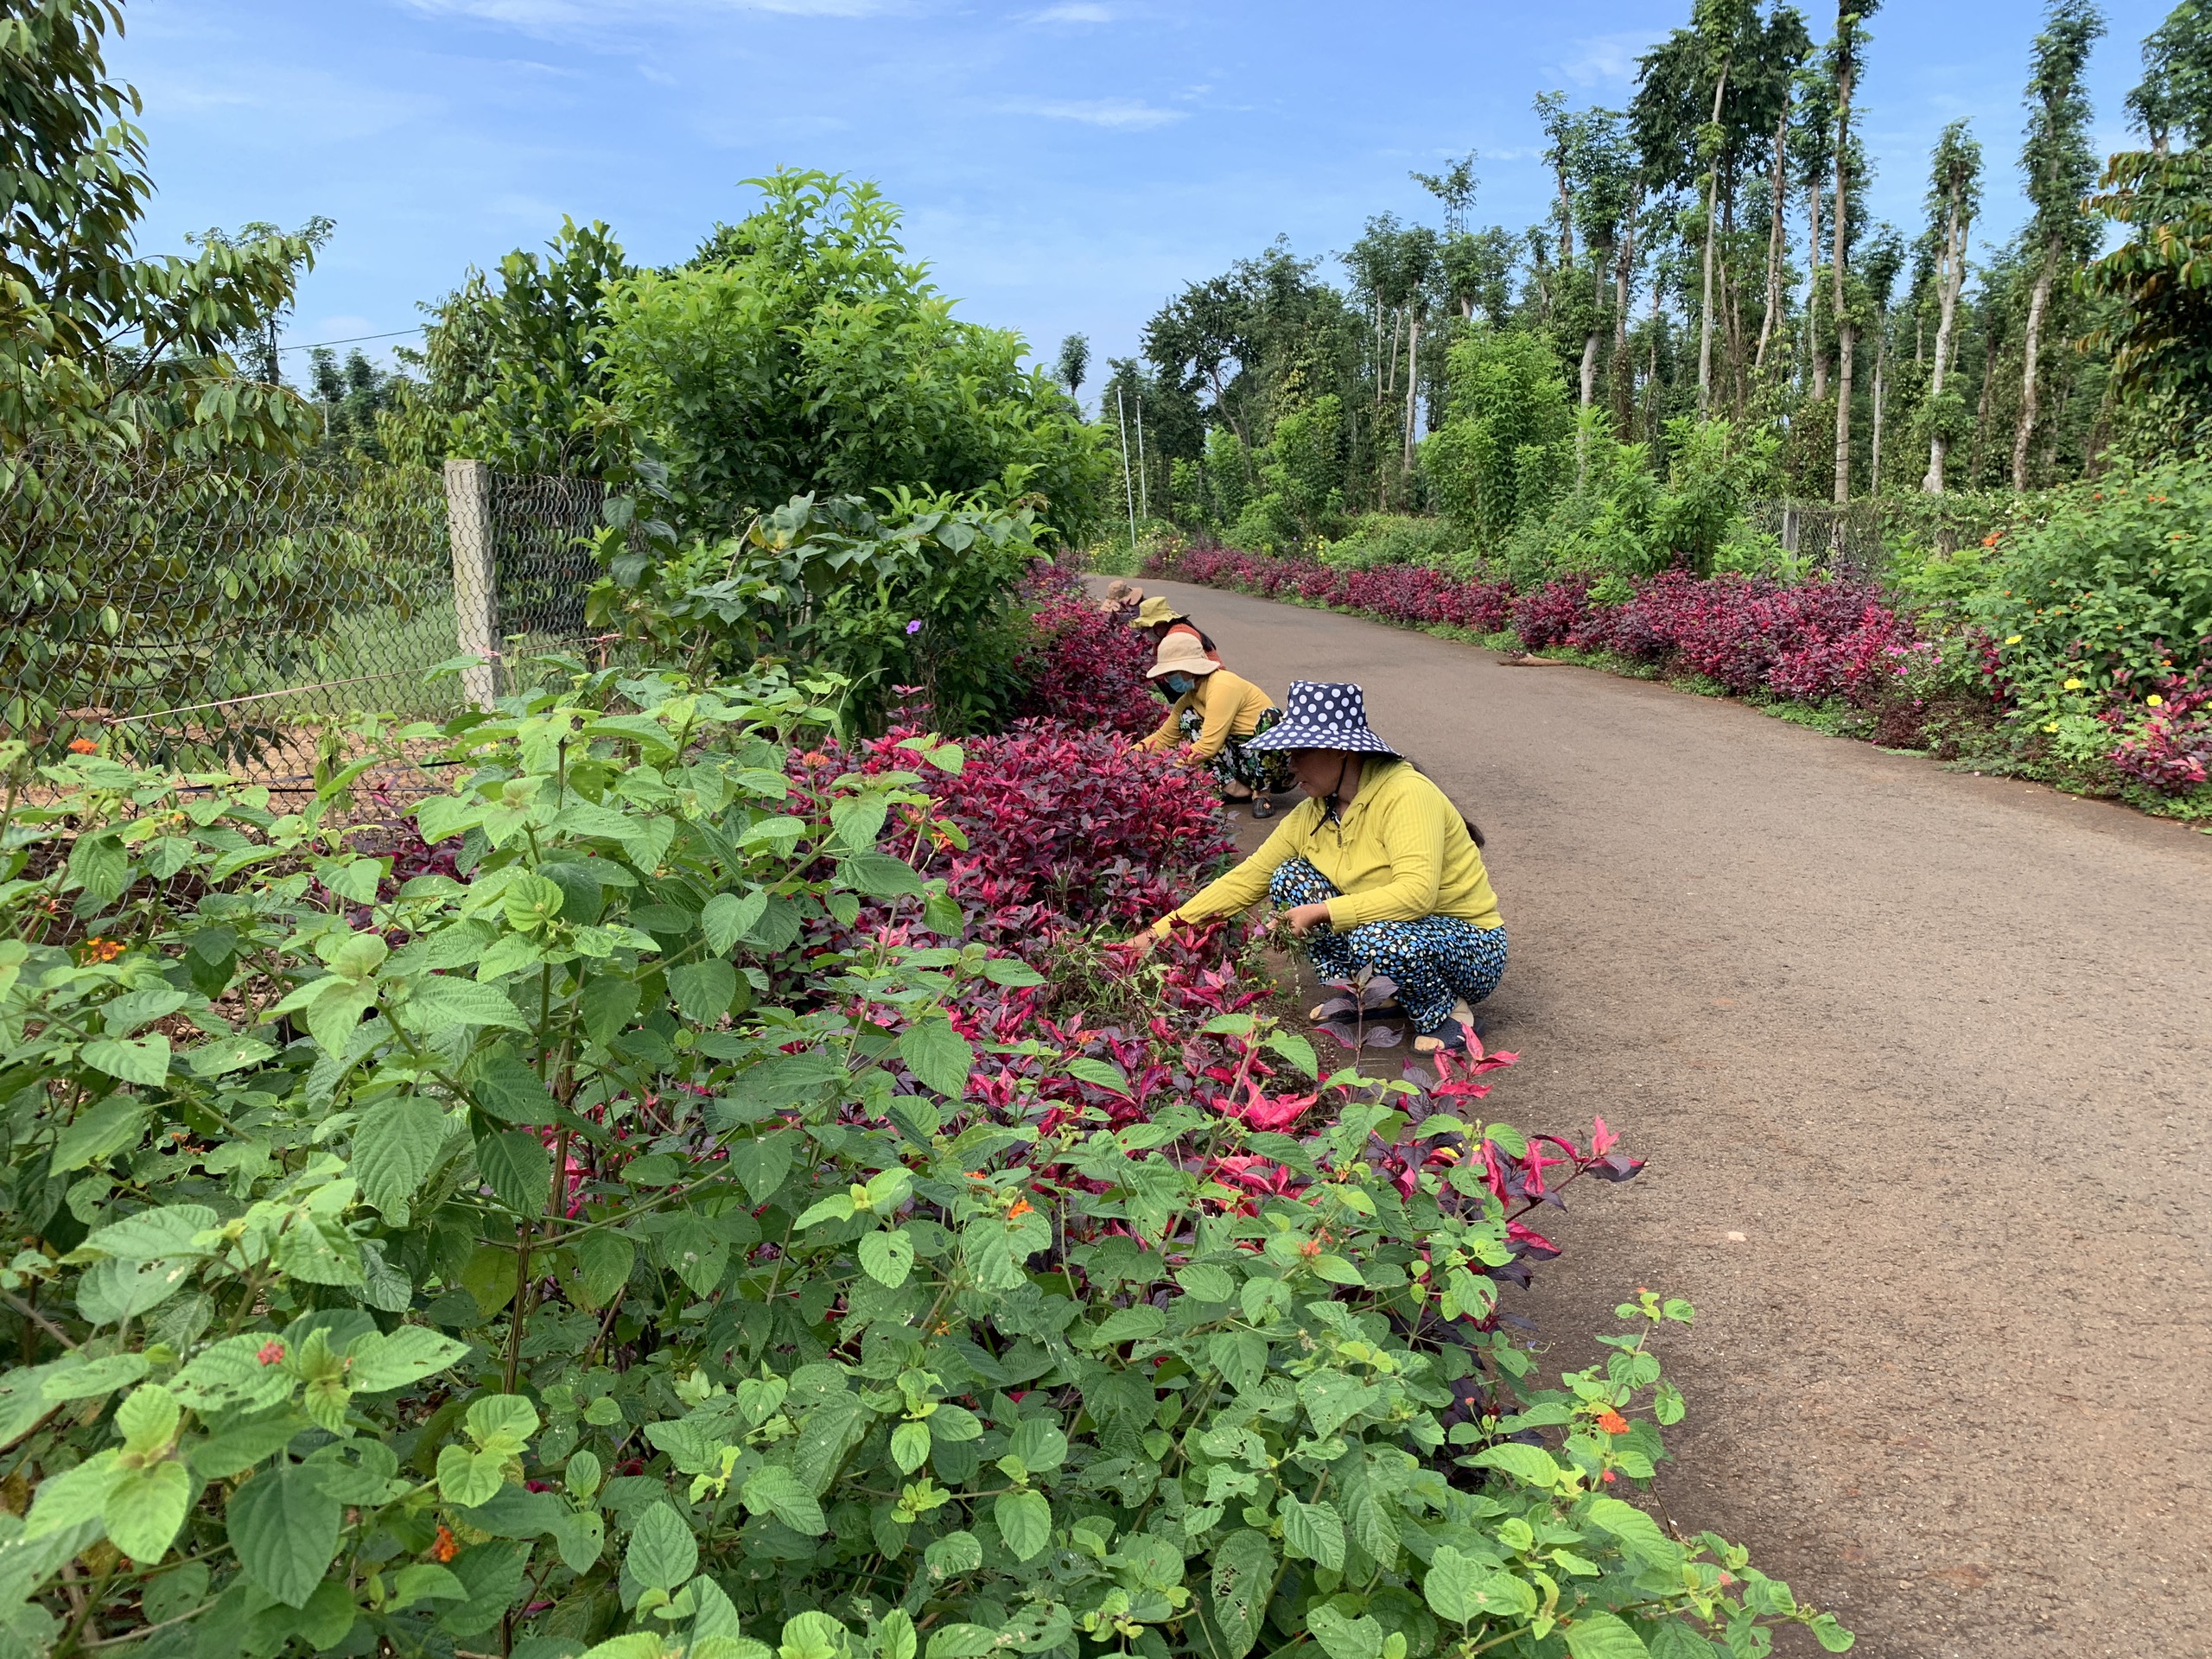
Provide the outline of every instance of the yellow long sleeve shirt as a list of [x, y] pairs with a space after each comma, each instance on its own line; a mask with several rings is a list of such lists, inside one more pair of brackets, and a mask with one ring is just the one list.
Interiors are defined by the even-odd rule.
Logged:
[[1330, 925], [1338, 931], [1376, 921], [1413, 920], [1435, 913], [1461, 918], [1484, 930], [1503, 925], [1487, 869], [1458, 809], [1435, 784], [1407, 763], [1371, 761], [1356, 795], [1334, 822], [1325, 817], [1323, 802], [1309, 798], [1293, 810], [1258, 850], [1155, 925], [1163, 932], [1175, 921], [1193, 922], [1245, 909], [1265, 896], [1273, 872], [1288, 859], [1304, 857], [1338, 887], [1340, 896], [1328, 901]]
[[1252, 734], [1262, 715], [1274, 704], [1264, 690], [1221, 668], [1199, 678], [1194, 689], [1172, 705], [1161, 724], [1140, 744], [1141, 747], [1155, 750], [1167, 747], [1179, 739], [1180, 719], [1185, 709], [1196, 709], [1202, 715], [1203, 727], [1190, 752], [1194, 761], [1209, 761], [1219, 753], [1230, 736], [1243, 737]]

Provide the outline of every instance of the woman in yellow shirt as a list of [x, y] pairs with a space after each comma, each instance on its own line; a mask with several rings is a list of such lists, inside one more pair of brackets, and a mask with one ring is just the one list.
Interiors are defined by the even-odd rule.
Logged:
[[1370, 731], [1357, 685], [1299, 681], [1291, 685], [1287, 715], [1246, 747], [1285, 753], [1305, 799], [1254, 854], [1155, 924], [1154, 932], [1245, 909], [1265, 895], [1285, 917], [1318, 972], [1330, 980], [1349, 980], [1363, 968], [1392, 980], [1421, 1052], [1464, 1050], [1471, 1033], [1472, 1007], [1495, 990], [1506, 964], [1507, 937], [1473, 827], [1438, 786]]
[[1251, 800], [1254, 817], [1271, 817], [1274, 808], [1268, 796], [1290, 788], [1289, 769], [1281, 753], [1254, 748], [1251, 740], [1270, 729], [1282, 716], [1263, 690], [1221, 666], [1192, 632], [1170, 632], [1160, 640], [1149, 675], [1173, 701], [1160, 725], [1138, 746], [1146, 749], [1163, 750], [1180, 738], [1189, 742], [1186, 764], [1210, 767], [1230, 800]]

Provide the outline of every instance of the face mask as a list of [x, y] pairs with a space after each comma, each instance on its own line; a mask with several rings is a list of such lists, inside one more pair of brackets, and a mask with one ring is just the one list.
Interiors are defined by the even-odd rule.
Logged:
[[1178, 673], [1162, 677], [1164, 686], [1172, 696], [1179, 698], [1187, 694], [1193, 689], [1195, 683], [1189, 676]]

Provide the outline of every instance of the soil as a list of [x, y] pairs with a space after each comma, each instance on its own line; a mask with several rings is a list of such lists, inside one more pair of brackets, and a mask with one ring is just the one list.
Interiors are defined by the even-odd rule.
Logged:
[[[1199, 619], [1236, 669], [1281, 698], [1294, 677], [1359, 682], [1376, 729], [1411, 754], [1480, 823], [1511, 940], [1510, 968], [1482, 1020], [1491, 1046], [1520, 1052], [1488, 1105], [1529, 1128], [1573, 1128], [1601, 1112], [1649, 1167], [1541, 1219], [1567, 1251], [1513, 1306], [1535, 1319], [1550, 1366], [1586, 1364], [1621, 1294], [1641, 1284], [1693, 1300], [1700, 1316], [1666, 1356], [1691, 1405], [1658, 1489], [1679, 1525], [1717, 1529], [1859, 1633], [1859, 1652], [1899, 1659], [2212, 1653], [2212, 840], [2183, 826], [1814, 733], [1735, 704], [1581, 669], [1503, 673], [1497, 653], [1367, 621], [1210, 590], [1147, 582]], [[1274, 827], [1234, 813], [1248, 848]]]

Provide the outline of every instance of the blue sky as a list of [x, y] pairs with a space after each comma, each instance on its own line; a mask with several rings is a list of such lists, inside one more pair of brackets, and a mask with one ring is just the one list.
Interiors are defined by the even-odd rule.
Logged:
[[[972, 320], [1019, 329], [1047, 357], [1070, 330], [1091, 335], [1095, 359], [1133, 351], [1141, 321], [1167, 294], [1286, 233], [1301, 254], [1347, 248], [1371, 213], [1433, 217], [1433, 203], [1407, 175], [1475, 147], [1482, 187], [1473, 219], [1517, 227], [1541, 215], [1548, 193], [1530, 97], [1555, 86], [1578, 104], [1624, 104], [1638, 52], [1687, 17], [1689, 0], [1546, 0], [1546, 3], [1157, 3], [1153, 0], [131, 0], [111, 66], [141, 89], [158, 194], [142, 245], [160, 251], [195, 227], [331, 215], [337, 234], [306, 286], [289, 339], [304, 343], [405, 328], [468, 267], [550, 238], [563, 215], [607, 219], [640, 261], [683, 257], [715, 219], [740, 217], [751, 197], [738, 181], [785, 163], [871, 176], [906, 210], [909, 245]], [[1916, 228], [1928, 147], [1945, 121], [1970, 117], [1992, 162], [1984, 233], [1999, 238], [2017, 224], [2020, 86], [2041, 6], [2005, 0], [1894, 0], [1878, 15], [1864, 96], [1879, 213]], [[2139, 42], [2171, 0], [2106, 0], [2112, 28], [2093, 65], [2101, 148], [2125, 143], [2121, 96], [2138, 77]]]

